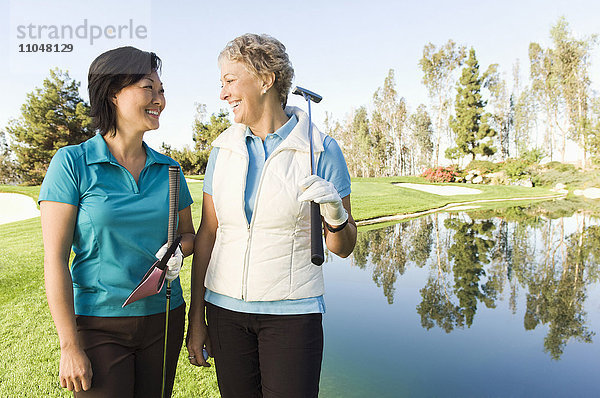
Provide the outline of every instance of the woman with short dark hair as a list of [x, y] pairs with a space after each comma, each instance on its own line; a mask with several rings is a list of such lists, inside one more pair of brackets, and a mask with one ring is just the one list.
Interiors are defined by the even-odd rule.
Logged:
[[[166, 250], [168, 219], [168, 167], [177, 164], [174, 160], [151, 149], [143, 142], [144, 132], [159, 128], [159, 118], [165, 106], [164, 90], [159, 75], [161, 61], [155, 54], [130, 47], [122, 47], [100, 54], [89, 67], [88, 84], [92, 117], [99, 134], [83, 143], [59, 149], [53, 157], [39, 194], [44, 248], [45, 282], [49, 307], [58, 332], [61, 350], [59, 378], [61, 386], [75, 392], [76, 397], [158, 397], [161, 393], [165, 314], [165, 291], [139, 300], [123, 308], [123, 304], [148, 269]], [[190, 207], [192, 199], [181, 173], [178, 234], [182, 237], [181, 246], [168, 261], [167, 279], [173, 281], [168, 337], [166, 397], [171, 395], [178, 356], [182, 342], [185, 308], [178, 276], [184, 256], [192, 253], [194, 233]], [[75, 255], [69, 268], [71, 247]]]
[[220, 97], [231, 106], [236, 123], [220, 135], [213, 144], [205, 175], [201, 225], [196, 235], [192, 276], [192, 296], [189, 315], [188, 348], [190, 363], [200, 366], [209, 366], [202, 356], [203, 347], [214, 357], [219, 388], [223, 397], [316, 397], [318, 392], [323, 346], [322, 315], [325, 311], [323, 269], [311, 263], [309, 201], [319, 203], [325, 229], [325, 242], [330, 251], [342, 257], [351, 254], [356, 241], [356, 227], [350, 211], [350, 179], [343, 155], [335, 140], [313, 128], [317, 166], [316, 175], [311, 175], [308, 134], [309, 118], [300, 108], [286, 106], [294, 72], [284, 45], [269, 35], [245, 34], [231, 41], [219, 55], [222, 88]]

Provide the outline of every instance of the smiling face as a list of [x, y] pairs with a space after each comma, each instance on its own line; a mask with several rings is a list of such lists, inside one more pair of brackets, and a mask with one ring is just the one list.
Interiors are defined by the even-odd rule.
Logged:
[[160, 79], [156, 71], [154, 71], [137, 82], [125, 87], [118, 92], [112, 100], [115, 105], [117, 118], [117, 131], [123, 131], [144, 132], [149, 130], [153, 130], [159, 128], [159, 118], [161, 113], [165, 106], [164, 90]]
[[265, 87], [263, 81], [248, 71], [242, 63], [225, 59], [220, 61], [222, 87], [220, 95], [220, 99], [228, 102], [231, 107], [234, 114], [234, 121], [245, 125], [251, 128], [256, 125], [264, 114], [266, 105], [266, 99], [264, 93]]

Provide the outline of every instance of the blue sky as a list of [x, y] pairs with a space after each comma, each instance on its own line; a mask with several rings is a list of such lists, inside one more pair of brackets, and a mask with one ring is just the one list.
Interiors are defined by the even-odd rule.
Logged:
[[[268, 33], [285, 43], [296, 72], [295, 83], [323, 95], [323, 101], [313, 107], [313, 118], [321, 123], [327, 110], [337, 119], [342, 119], [354, 108], [370, 104], [373, 93], [381, 85], [390, 67], [395, 70], [398, 93], [405, 98], [412, 112], [420, 103], [428, 103], [418, 64], [424, 45], [431, 42], [439, 46], [450, 39], [475, 49], [482, 69], [496, 62], [511, 81], [515, 59], [520, 59], [523, 79], [528, 72], [527, 47], [532, 40], [548, 47], [550, 28], [560, 16], [565, 16], [576, 36], [581, 37], [600, 32], [600, 2], [595, 0], [545, 1], [530, 0], [384, 1], [326, 1], [278, 2], [261, 0], [220, 2], [214, 1], [68, 1], [0, 0], [0, 14], [3, 20], [0, 30], [0, 83], [3, 93], [0, 97], [0, 128], [4, 127], [10, 118], [16, 118], [27, 93], [40, 86], [49, 69], [56, 67], [69, 71], [71, 76], [82, 83], [80, 90], [82, 97], [87, 99], [87, 70], [94, 57], [107, 49], [129, 44], [156, 52], [163, 61], [162, 79], [166, 88], [167, 106], [161, 118], [161, 129], [146, 134], [146, 141], [155, 148], [165, 141], [175, 147], [192, 144], [192, 127], [196, 103], [206, 103], [210, 114], [228, 105], [218, 99], [220, 87], [216, 56], [229, 40], [245, 32]], [[144, 26], [147, 30], [146, 37], [116, 39], [100, 38], [90, 45], [88, 38], [42, 40], [17, 37], [19, 24], [81, 26], [86, 18], [90, 25], [104, 27], [132, 22], [134, 26]], [[73, 43], [73, 53], [18, 53], [18, 44], [41, 43]], [[596, 90], [600, 89], [600, 50], [595, 48], [591, 76]], [[306, 107], [301, 98], [294, 95], [289, 104]]]

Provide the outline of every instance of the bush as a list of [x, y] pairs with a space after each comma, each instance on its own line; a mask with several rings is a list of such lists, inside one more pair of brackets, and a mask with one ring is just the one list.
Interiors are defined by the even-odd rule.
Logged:
[[574, 165], [566, 163], [562, 163], [557, 161], [553, 161], [546, 164], [546, 169], [550, 169], [555, 170], [561, 173], [570, 173], [575, 172], [578, 170], [577, 169]]
[[473, 160], [466, 166], [465, 170], [478, 170], [481, 174], [485, 174], [492, 173], [499, 170], [500, 166], [490, 161], [478, 160]]
[[514, 159], [508, 158], [502, 166], [502, 170], [504, 170], [509, 178], [513, 179], [517, 179], [521, 176], [527, 174], [528, 164], [526, 160], [522, 159]]
[[450, 182], [454, 181], [454, 178], [459, 175], [459, 174], [455, 165], [453, 165], [448, 167], [444, 167], [440, 166], [436, 168], [429, 168], [424, 171], [422, 175], [424, 178], [431, 182]]
[[600, 170], [589, 170], [584, 173], [572, 164], [565, 164], [554, 161], [531, 170], [533, 177], [532, 179], [536, 186], [543, 186], [552, 187], [559, 183], [565, 184], [570, 189], [583, 188], [594, 186], [600, 186]]
[[538, 148], [533, 148], [535, 149], [528, 150], [523, 152], [519, 157], [519, 159], [522, 159], [530, 165], [535, 164], [539, 164], [539, 163], [546, 155], [544, 151], [542, 149]]

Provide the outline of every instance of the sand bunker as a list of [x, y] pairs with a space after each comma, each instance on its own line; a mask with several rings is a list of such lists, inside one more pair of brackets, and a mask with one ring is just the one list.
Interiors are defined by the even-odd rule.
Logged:
[[408, 183], [397, 183], [393, 184], [404, 188], [408, 188], [422, 191], [433, 194], [445, 196], [462, 195], [466, 195], [479, 194], [483, 192], [478, 189], [462, 187], [455, 186], [435, 185], [422, 184]]
[[4, 224], [22, 220], [24, 220], [40, 216], [40, 213], [34, 200], [30, 197], [25, 195], [14, 193], [0, 193], [0, 224]]

